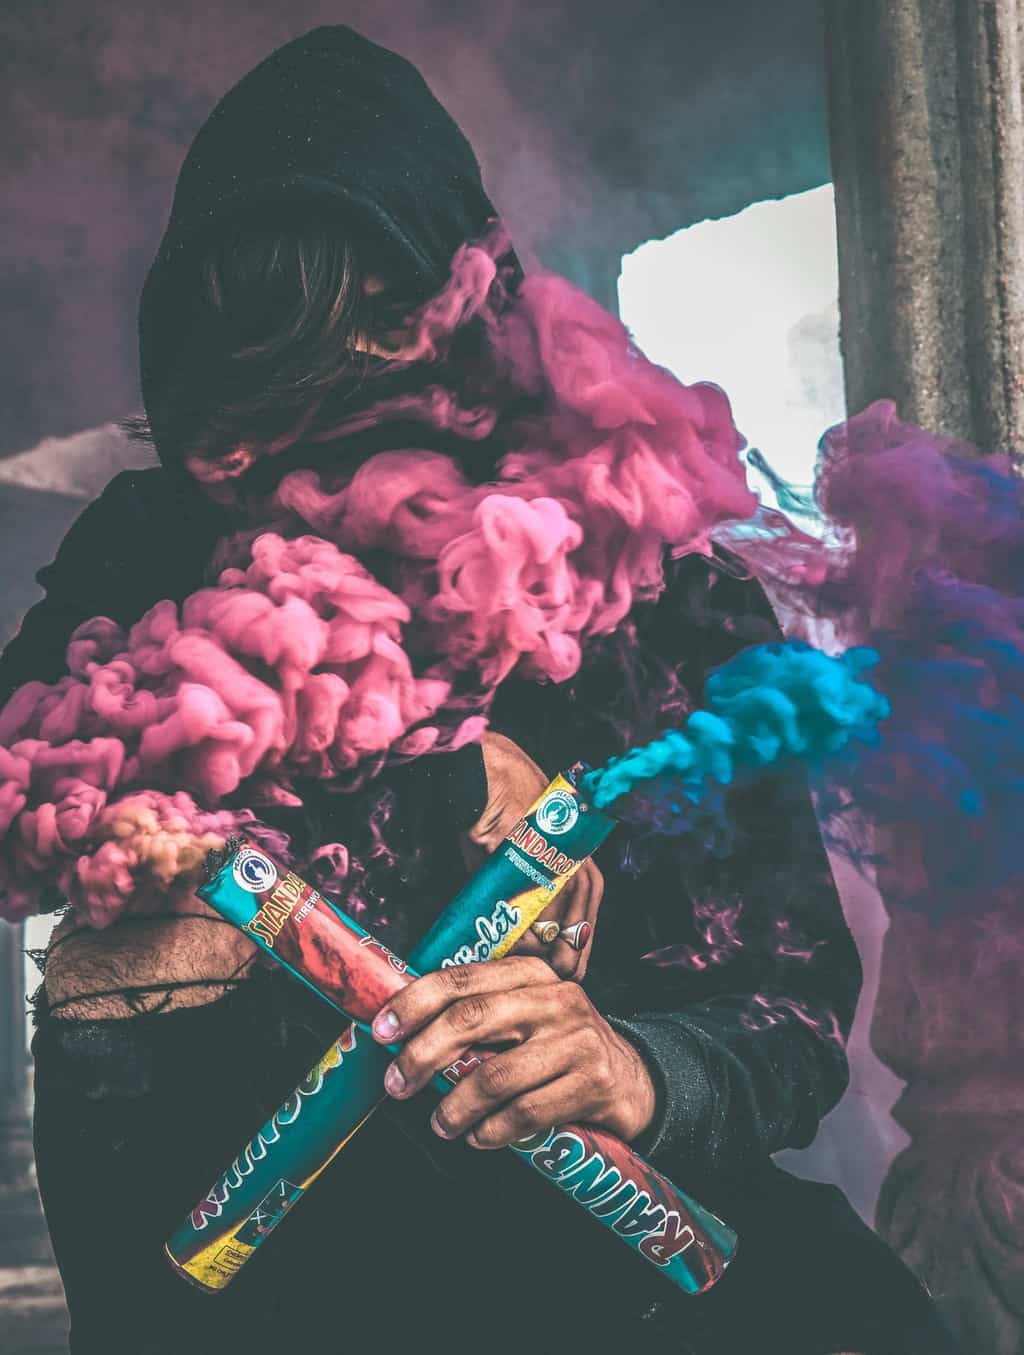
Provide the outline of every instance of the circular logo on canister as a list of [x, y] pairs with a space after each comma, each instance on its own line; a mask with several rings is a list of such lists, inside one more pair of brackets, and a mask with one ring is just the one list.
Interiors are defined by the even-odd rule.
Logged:
[[249, 847], [241, 847], [232, 864], [232, 873], [234, 881], [243, 889], [254, 894], [266, 892], [272, 889], [277, 882], [278, 873], [274, 863], [259, 850]]
[[539, 830], [546, 835], [560, 835], [570, 830], [575, 824], [579, 816], [579, 809], [575, 797], [566, 791], [559, 789], [551, 792], [542, 802], [536, 811], [535, 818]]

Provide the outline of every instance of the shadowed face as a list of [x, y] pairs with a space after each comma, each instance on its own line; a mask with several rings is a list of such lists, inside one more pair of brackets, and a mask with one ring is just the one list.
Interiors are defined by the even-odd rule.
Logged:
[[401, 358], [412, 342], [413, 330], [409, 320], [408, 310], [395, 281], [384, 274], [376, 271], [368, 274], [363, 287], [364, 295], [373, 300], [375, 317], [379, 320], [377, 331], [373, 336], [361, 334], [356, 337], [354, 344], [356, 350], [380, 357]]
[[270, 436], [256, 441], [244, 434], [227, 449], [222, 444], [186, 451], [184, 464], [211, 496], [228, 504], [234, 497], [233, 485], [269, 451], [274, 456], [290, 439], [286, 420], [282, 429], [275, 421], [281, 408], [293, 408], [293, 428], [303, 426], [303, 405], [315, 406], [318, 396], [349, 371], [359, 382], [357, 355], [400, 363], [415, 360], [417, 343], [416, 311], [420, 305], [391, 262], [364, 239], [352, 246], [334, 223], [327, 223], [311, 243], [298, 232], [270, 233], [268, 239], [226, 236], [205, 276], [206, 294], [227, 338], [216, 356], [228, 358], [223, 380], [205, 380], [212, 393], [209, 422], [219, 424], [229, 403], [220, 399], [220, 391], [238, 391], [237, 362], [250, 368], [243, 382], [261, 413], [250, 422], [267, 427]]

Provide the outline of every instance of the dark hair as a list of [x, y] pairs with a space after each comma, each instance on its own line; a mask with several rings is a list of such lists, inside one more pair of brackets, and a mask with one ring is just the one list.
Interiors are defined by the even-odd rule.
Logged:
[[[220, 226], [216, 236], [192, 252], [177, 278], [186, 296], [167, 379], [151, 403], [149, 419], [130, 420], [126, 426], [135, 437], [158, 441], [163, 459], [179, 464], [196, 457], [216, 463], [240, 446], [287, 445], [304, 431], [338, 414], [364, 381], [370, 358], [359, 346], [371, 339], [383, 347], [419, 300], [390, 260], [331, 213], [306, 208], [280, 209]], [[384, 291], [367, 294], [367, 279], [377, 272], [388, 283]]]

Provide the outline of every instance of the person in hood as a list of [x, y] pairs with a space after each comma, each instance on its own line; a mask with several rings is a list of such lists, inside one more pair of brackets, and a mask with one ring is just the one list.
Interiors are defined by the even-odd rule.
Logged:
[[[101, 933], [64, 919], [50, 947], [36, 1033], [36, 1148], [40, 1188], [69, 1306], [73, 1355], [192, 1355], [376, 1349], [386, 1352], [728, 1352], [732, 1355], [939, 1355], [954, 1348], [922, 1288], [832, 1188], [795, 1179], [771, 1164], [776, 1150], [808, 1144], [847, 1083], [844, 1045], [812, 1028], [850, 1030], [860, 971], [807, 796], [771, 781], [735, 800], [736, 844], [726, 859], [685, 864], [665, 845], [630, 858], [603, 851], [561, 905], [596, 923], [593, 945], [581, 953], [563, 942], [474, 969], [458, 991], [428, 978], [407, 991], [397, 1018], [413, 1039], [389, 1078], [390, 1104], [340, 1155], [298, 1212], [216, 1298], [189, 1289], [164, 1261], [163, 1240], [337, 1033], [331, 1011], [286, 975], [255, 965], [251, 944], [199, 904], [171, 916], [127, 914]], [[73, 628], [99, 614], [128, 627], [159, 599], [181, 600], [205, 581], [219, 540], [242, 527], [270, 480], [308, 454], [313, 426], [357, 412], [378, 382], [416, 383], [415, 364], [393, 373], [410, 308], [443, 285], [454, 253], [496, 217], [469, 144], [411, 64], [343, 27], [320, 28], [274, 52], [220, 101], [184, 160], [166, 234], [143, 291], [139, 329], [143, 396], [159, 467], [119, 475], [74, 526], [40, 580], [46, 592], [0, 661], [0, 698], [26, 681], [59, 679]], [[400, 950], [416, 939], [465, 879], [465, 847], [492, 847], [550, 774], [582, 757], [597, 764], [615, 750], [615, 718], [642, 731], [645, 687], [673, 674], [698, 698], [705, 674], [743, 645], [779, 634], [761, 590], [701, 556], [671, 563], [661, 598], [634, 608], [627, 633], [634, 692], [624, 691], [621, 650], [597, 646], [571, 682], [543, 687], [514, 676], [501, 685], [483, 745], [385, 771], [363, 790], [334, 798], [310, 833], [344, 840], [368, 865], [366, 891], [387, 905], [380, 931]], [[526, 1132], [533, 1114], [607, 1125], [740, 1232], [740, 1255], [711, 1294], [689, 1300], [505, 1154], [484, 1152]], [[784, 966], [767, 922], [705, 968], [645, 964], [648, 953], [706, 945], [707, 898], [741, 900], [748, 917], [788, 918], [810, 956]], [[471, 1077], [431, 1115], [413, 1092], [446, 1057], [453, 1030], [521, 1047], [509, 1085]], [[352, 461], [407, 445], [435, 447], [488, 474], [486, 445], [469, 456], [455, 434], [389, 422], [352, 436], [336, 454]], [[751, 998], [782, 983], [808, 1019], [753, 1031], [743, 1017]], [[404, 850], [402, 871], [374, 852], [384, 785], [389, 831]]]

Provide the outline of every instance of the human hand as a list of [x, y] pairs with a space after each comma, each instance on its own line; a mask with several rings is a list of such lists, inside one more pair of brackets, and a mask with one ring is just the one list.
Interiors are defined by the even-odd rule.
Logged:
[[[546, 787], [549, 779], [523, 749], [505, 736], [489, 731], [482, 736], [481, 749], [487, 781], [488, 799], [484, 812], [465, 837], [464, 850], [468, 865], [474, 870], [496, 849]], [[562, 939], [545, 946], [531, 930], [515, 946], [512, 953], [536, 956], [545, 959], [560, 977], [581, 980], [587, 969], [593, 932], [603, 893], [603, 877], [598, 867], [588, 859], [541, 916], [541, 920], [556, 920], [563, 929], [582, 921], [590, 923], [590, 936], [579, 952]]]
[[653, 1117], [656, 1097], [652, 1078], [640, 1054], [606, 1022], [577, 983], [559, 979], [547, 964], [534, 957], [512, 956], [483, 964], [451, 967], [421, 978], [397, 994], [376, 1017], [372, 1034], [382, 1043], [406, 1042], [385, 1077], [385, 1089], [396, 1099], [407, 1099], [426, 1085], [436, 1072], [452, 1065], [472, 1045], [500, 1046], [499, 1050], [463, 1078], [436, 1108], [431, 1122], [436, 1134], [448, 1140], [463, 1136], [475, 1148], [498, 1148], [555, 1125], [577, 1121], [608, 1129], [628, 1143], [642, 1133]]

